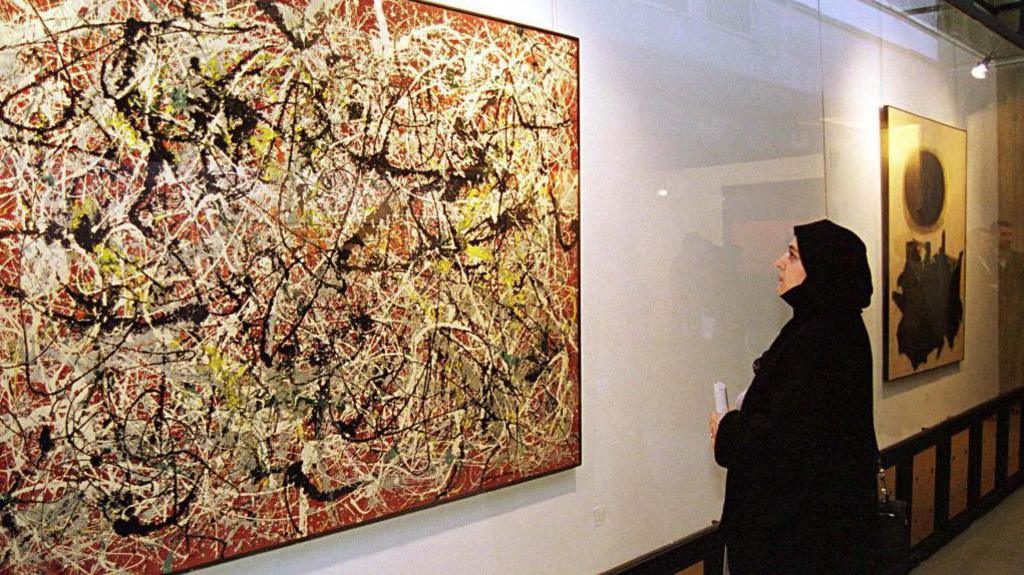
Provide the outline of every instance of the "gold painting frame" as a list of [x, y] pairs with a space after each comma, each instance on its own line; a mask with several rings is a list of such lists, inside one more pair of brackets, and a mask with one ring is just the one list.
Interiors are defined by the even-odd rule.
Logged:
[[884, 243], [884, 361], [886, 382], [899, 379], [960, 362], [965, 356], [967, 134], [964, 130], [890, 106], [881, 109], [883, 217]]

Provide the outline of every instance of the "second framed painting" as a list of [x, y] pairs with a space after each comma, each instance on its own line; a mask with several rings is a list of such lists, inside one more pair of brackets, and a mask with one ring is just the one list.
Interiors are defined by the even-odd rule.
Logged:
[[965, 333], [966, 163], [967, 136], [966, 131], [886, 105], [882, 110], [882, 176], [885, 246], [885, 380], [895, 380], [961, 361], [965, 353]]

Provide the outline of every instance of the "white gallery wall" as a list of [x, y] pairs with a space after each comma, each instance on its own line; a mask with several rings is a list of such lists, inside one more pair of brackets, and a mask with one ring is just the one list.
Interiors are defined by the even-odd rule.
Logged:
[[[446, 4], [580, 37], [581, 118], [583, 465], [578, 469], [210, 568], [207, 573], [388, 573], [593, 573], [606, 570], [706, 527], [719, 516], [725, 474], [715, 466], [708, 442], [707, 415], [712, 408], [711, 383], [721, 378], [737, 393], [751, 378], [750, 366], [788, 317], [789, 309], [775, 296], [772, 263], [790, 238], [792, 224], [828, 217], [857, 231], [867, 243], [875, 277], [875, 299], [865, 314], [876, 357], [876, 425], [881, 445], [889, 445], [998, 395], [996, 286], [981, 271], [996, 252], [985, 231], [997, 218], [996, 78], [976, 81], [967, 72], [980, 57], [866, 2], [845, 0], [461, 0]], [[882, 239], [879, 108], [887, 103], [968, 130], [968, 229], [966, 359], [962, 364], [894, 383], [882, 383]]]

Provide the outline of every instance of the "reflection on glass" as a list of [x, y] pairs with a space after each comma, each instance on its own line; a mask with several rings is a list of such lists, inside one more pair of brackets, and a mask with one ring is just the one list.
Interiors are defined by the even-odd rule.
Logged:
[[[819, 22], [817, 13], [779, 3], [732, 0], [677, 2], [654, 0], [558, 0], [559, 24], [588, 33], [583, 48], [581, 76], [597, 94], [582, 99], [582, 115], [596, 120], [583, 126], [588, 162], [583, 171], [591, 213], [615, 213], [607, 224], [591, 219], [596, 253], [620, 252], [621, 258], [601, 258], [584, 264], [584, 271], [601, 284], [587, 301], [588, 309], [617, 309], [623, 320], [590, 329], [595, 341], [624, 341], [612, 370], [623, 370], [625, 378], [648, 371], [664, 357], [672, 371], [658, 384], [723, 380], [740, 388], [750, 381], [752, 360], [760, 355], [790, 313], [776, 296], [773, 262], [792, 236], [792, 225], [825, 216]], [[600, 301], [612, 289], [622, 289], [615, 301]], [[609, 284], [609, 278], [622, 278], [621, 284]]]
[[1009, 220], [999, 220], [991, 232], [998, 244], [998, 278], [1000, 329], [1000, 388], [1005, 391], [1019, 387], [1024, 379], [1024, 323], [1024, 252], [1019, 251], [1015, 244], [1019, 231]]

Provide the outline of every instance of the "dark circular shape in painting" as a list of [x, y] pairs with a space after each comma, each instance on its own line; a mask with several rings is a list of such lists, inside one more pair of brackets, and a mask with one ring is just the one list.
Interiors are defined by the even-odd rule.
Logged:
[[944, 170], [940, 160], [932, 151], [918, 149], [911, 153], [907, 163], [904, 175], [904, 199], [907, 210], [911, 218], [916, 225], [926, 229], [932, 228], [938, 221], [942, 213], [945, 200], [945, 183]]

